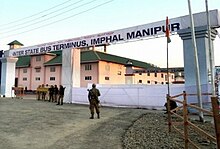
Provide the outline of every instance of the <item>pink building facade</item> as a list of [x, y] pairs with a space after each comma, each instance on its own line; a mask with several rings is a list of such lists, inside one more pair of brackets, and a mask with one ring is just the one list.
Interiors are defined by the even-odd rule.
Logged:
[[29, 64], [25, 66], [16, 67], [16, 79], [15, 77], [16, 86], [24, 87], [25, 88], [29, 90], [36, 90], [36, 89], [39, 85], [46, 84], [54, 85], [57, 84], [61, 84], [61, 65], [58, 65], [46, 66], [44, 63], [52, 59], [57, 55], [51, 54], [46, 54], [42, 55], [33, 55], [29, 57]]
[[[126, 84], [128, 79], [132, 79], [132, 84], [145, 84], [149, 85], [158, 84], [167, 84], [168, 81], [167, 72], [160, 68], [148, 63], [114, 55], [109, 54], [105, 52], [96, 51], [93, 47], [93, 50], [89, 50], [81, 49], [81, 54], [80, 59], [81, 63], [80, 74], [80, 87], [87, 87], [90, 83], [103, 84]], [[15, 86], [22, 87], [28, 90], [36, 90], [39, 85], [62, 85], [62, 51], [54, 51], [54, 52], [42, 54], [22, 56], [18, 57], [18, 61], [16, 63], [16, 71]], [[17, 41], [12, 41], [14, 42], [9, 43], [10, 49], [19, 48], [24, 45]], [[128, 76], [126, 71], [128, 62], [132, 61], [132, 74]], [[169, 83], [175, 81], [174, 73], [169, 73]]]
[[[23, 87], [29, 90], [35, 90], [38, 86], [43, 84], [54, 85], [58, 85], [62, 84], [61, 80], [62, 76], [62, 51], [54, 53], [50, 53], [20, 57], [16, 65], [16, 86]], [[94, 51], [93, 49], [88, 51], [81, 51], [81, 61], [80, 84], [81, 87], [87, 87], [88, 83], [109, 84], [126, 84], [126, 64], [127, 58], [117, 56], [108, 54], [104, 52]], [[134, 60], [132, 60], [134, 63], [133, 69], [145, 69], [149, 68], [152, 70], [147, 73], [133, 73], [134, 84], [146, 84], [150, 85], [155, 84], [167, 84], [167, 73], [158, 71], [152, 72], [153, 66], [147, 63]], [[170, 82], [174, 81], [174, 74], [170, 74]]]

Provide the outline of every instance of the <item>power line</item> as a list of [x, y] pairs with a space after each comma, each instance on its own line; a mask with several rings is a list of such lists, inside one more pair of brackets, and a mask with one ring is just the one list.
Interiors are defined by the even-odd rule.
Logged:
[[34, 30], [36, 30], [43, 27], [48, 26], [55, 23], [68, 19], [79, 15], [95, 9], [104, 5], [106, 5], [106, 4], [111, 2], [115, 0], [110, 0], [108, 1], [95, 6], [88, 9], [75, 14], [70, 16], [56, 21], [49, 23], [46, 24], [32, 29], [28, 30], [18, 33], [13, 34], [6, 36], [1, 37], [4, 38], [5, 38], [21, 34], [33, 31]]
[[[16, 24], [16, 26], [16, 27], [27, 24], [28, 23], [28, 24], [32, 23], [30, 24], [36, 24], [32, 22], [36, 22], [34, 21], [38, 20], [42, 18], [44, 18], [54, 13], [56, 13], [65, 9], [74, 5], [75, 5], [80, 2], [84, 1], [85, 0], [80, 0], [76, 2], [67, 6], [63, 7], [59, 9], [48, 13], [36, 18], [29, 20], [25, 19], [28, 20], [19, 24]], [[12, 24], [4, 28], [1, 28], [1, 30], [7, 30], [7, 29], [12, 27], [15, 26], [15, 25]], [[1, 33], [3, 33], [12, 32], [10, 31], [16, 30], [21, 28], [16, 28], [18, 29], [14, 29], [7, 31]], [[29, 26], [27, 25], [24, 27]], [[41, 14], [43, 12], [42, 10]], [[16, 23], [18, 22], [14, 22]]]
[[[56, 17], [64, 14], [68, 12], [76, 9], [89, 4], [94, 2], [98, 0], [93, 0], [91, 1], [78, 6], [66, 11], [60, 13], [56, 15], [49, 17], [51, 18], [46, 18], [43, 20], [39, 20], [36, 22], [32, 22], [28, 25], [23, 24], [26, 25], [21, 27], [11, 29], [11, 30], [6, 31], [1, 33], [2, 34], [4, 34], [19, 30], [24, 29], [22, 28], [26, 28], [30, 26], [33, 26], [40, 23], [50, 20]], [[77, 1], [80, 2], [80, 1], [81, 0]]]
[[3, 26], [10, 25], [8, 24], [16, 23], [22, 21], [26, 19], [28, 19], [35, 16], [43, 13], [53, 9], [62, 5], [65, 5], [63, 4], [70, 2], [68, 1], [72, 1], [73, 0], [68, 0], [60, 4], [54, 6], [50, 8], [37, 13], [29, 16], [27, 17], [21, 18], [17, 20], [15, 20], [11, 22], [9, 22], [5, 24], [0, 25], [0, 27]]

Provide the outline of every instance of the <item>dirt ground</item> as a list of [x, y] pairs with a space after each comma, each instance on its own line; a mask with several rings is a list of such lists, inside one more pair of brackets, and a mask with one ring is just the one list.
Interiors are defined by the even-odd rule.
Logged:
[[0, 98], [0, 149], [93, 149], [122, 149], [122, 137], [130, 125], [143, 114], [148, 111], [145, 109], [113, 108], [107, 107], [101, 107], [101, 119], [89, 119], [90, 113], [87, 105], [66, 104], [62, 105], [56, 105], [56, 103], [52, 103], [45, 101], [38, 101], [34, 99], [22, 99]]

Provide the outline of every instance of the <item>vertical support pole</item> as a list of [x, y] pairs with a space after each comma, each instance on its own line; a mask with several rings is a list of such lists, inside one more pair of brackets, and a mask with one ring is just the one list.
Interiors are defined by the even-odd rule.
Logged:
[[218, 98], [216, 97], [211, 97], [212, 107], [213, 111], [213, 115], [215, 127], [216, 136], [217, 146], [218, 149], [220, 148], [220, 120], [219, 109]]
[[186, 93], [187, 92], [183, 91], [183, 99], [184, 97], [183, 102], [183, 110], [184, 124], [184, 137], [185, 145], [185, 149], [188, 149], [188, 141], [189, 143], [188, 138], [188, 118], [187, 103]]
[[104, 51], [106, 54], [107, 50], [107, 45], [105, 43], [104, 47]]
[[[193, 47], [194, 51], [194, 59], [195, 63], [196, 77], [197, 92], [198, 102], [200, 108], [203, 108], [202, 101], [201, 89], [200, 74], [199, 68], [198, 57], [196, 42], [195, 37], [194, 22], [193, 16], [191, 10], [191, 4], [190, 0], [188, 0], [189, 13], [190, 17], [191, 26], [192, 42]], [[204, 120], [203, 112], [201, 110], [199, 113], [199, 118], [202, 123]]]
[[205, 0], [206, 8], [207, 23], [208, 37], [209, 53], [210, 69], [211, 80], [212, 92], [212, 96], [215, 96], [216, 93], [215, 88], [214, 69], [215, 69], [214, 64], [213, 56], [213, 52], [211, 44], [211, 33], [210, 20], [209, 13], [208, 4], [208, 0]]
[[168, 95], [170, 95], [170, 85], [169, 72], [169, 55], [168, 44], [169, 44], [167, 41], [167, 83]]
[[170, 131], [171, 133], [171, 124], [172, 126], [171, 118], [170, 105], [170, 96], [171, 95], [167, 94], [167, 106], [166, 104], [167, 108], [168, 120], [169, 133]]

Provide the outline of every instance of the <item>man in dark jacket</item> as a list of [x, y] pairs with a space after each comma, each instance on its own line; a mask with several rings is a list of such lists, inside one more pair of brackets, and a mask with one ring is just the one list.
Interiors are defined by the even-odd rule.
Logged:
[[98, 120], [100, 117], [99, 102], [98, 96], [99, 98], [100, 94], [100, 91], [97, 89], [95, 84], [92, 84], [92, 89], [89, 90], [88, 99], [89, 99], [90, 107], [89, 105], [91, 115], [90, 119], [94, 119], [94, 108], [96, 111]]
[[49, 102], [54, 102], [54, 86], [52, 84], [48, 90], [49, 90]]
[[[177, 103], [175, 101], [171, 100], [170, 101], [170, 110], [172, 110], [178, 107]], [[167, 102], [163, 105], [166, 107], [166, 111], [165, 114], [169, 113], [168, 112], [168, 106]], [[176, 112], [175, 110], [174, 112]]]
[[64, 95], [65, 87], [64, 88], [61, 84], [60, 86], [59, 91], [59, 96], [57, 105], [63, 105], [63, 99]]
[[58, 96], [59, 90], [56, 84], [54, 87], [54, 99], [56, 103], [58, 100]]

